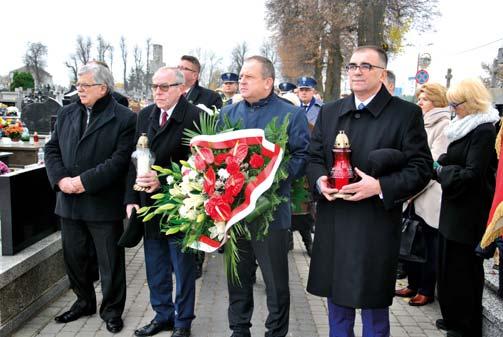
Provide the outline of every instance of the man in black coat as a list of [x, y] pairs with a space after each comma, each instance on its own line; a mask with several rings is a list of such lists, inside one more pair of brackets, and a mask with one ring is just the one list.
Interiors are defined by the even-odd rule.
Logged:
[[180, 60], [178, 67], [183, 73], [185, 78], [184, 95], [189, 102], [195, 105], [202, 104], [211, 109], [215, 107], [220, 110], [223, 104], [222, 100], [219, 94], [209, 89], [200, 86], [198, 82], [201, 66], [199, 61], [195, 56], [183, 55]]
[[[195, 292], [195, 258], [192, 252], [182, 252], [179, 244], [182, 239], [176, 235], [167, 236], [160, 232], [159, 217], [155, 217], [145, 224], [144, 246], [147, 277], [150, 293], [150, 300], [152, 307], [156, 314], [153, 320], [145, 326], [135, 331], [135, 336], [151, 336], [163, 330], [173, 330], [172, 337], [186, 337], [190, 336], [191, 323], [194, 318]], [[187, 160], [190, 153], [190, 148], [182, 143], [184, 129], [195, 129], [194, 122], [199, 123], [199, 114], [203, 111], [189, 103], [182, 94], [184, 79], [183, 73], [175, 68], [163, 67], [154, 74], [152, 87], [155, 103], [140, 111], [136, 131], [135, 140], [143, 133], [147, 134], [150, 150], [155, 154], [155, 164], [164, 167], [171, 167], [171, 162], [177, 163], [181, 160]], [[129, 217], [133, 207], [137, 209], [141, 206], [152, 205], [151, 194], [156, 192], [161, 186], [155, 171], [150, 171], [147, 175], [137, 177], [135, 168], [131, 164], [128, 176], [128, 190], [126, 195], [127, 213]], [[136, 183], [147, 188], [147, 192], [136, 192], [132, 187]], [[176, 277], [176, 294], [173, 302], [173, 289], [172, 274], [173, 270]]]
[[[321, 109], [311, 138], [310, 151], [311, 158], [307, 168], [307, 174], [313, 190], [318, 198], [316, 228], [307, 290], [311, 293], [328, 298], [331, 336], [354, 336], [353, 328], [356, 308], [362, 308], [363, 334], [367, 336], [389, 337], [389, 309], [394, 295], [395, 281], [400, 239], [400, 223], [402, 203], [425, 187], [432, 175], [432, 160], [419, 107], [390, 95], [384, 85], [387, 57], [382, 49], [372, 46], [366, 46], [355, 49], [347, 68], [353, 94], [335, 102], [325, 104]], [[334, 141], [339, 130], [345, 131], [351, 144], [351, 161], [360, 179], [341, 188], [340, 192], [350, 194], [346, 199], [335, 199], [334, 194], [340, 191], [329, 187], [328, 180], [332, 166]], [[406, 158], [404, 166], [382, 161], [380, 172], [370, 175], [376, 168], [370, 164], [369, 155], [377, 149], [392, 149], [400, 151]]]
[[125, 265], [124, 249], [116, 245], [123, 231], [122, 220], [125, 214], [123, 206], [124, 184], [133, 148], [133, 141], [136, 116], [128, 109], [117, 103], [111, 96], [114, 84], [112, 75], [108, 69], [98, 64], [87, 64], [80, 69], [77, 87], [80, 100], [64, 107], [59, 111], [55, 128], [50, 141], [45, 147], [45, 163], [50, 182], [57, 193], [57, 200], [55, 213], [61, 217], [61, 225], [65, 265], [71, 286], [77, 296], [77, 300], [70, 310], [55, 318], [58, 323], [66, 323], [96, 312], [96, 298], [90, 270], [94, 262], [89, 258], [89, 248], [91, 240], [96, 248], [101, 278], [103, 300], [100, 309], [100, 315], [106, 322], [107, 329], [112, 332], [119, 332], [123, 326], [122, 317], [126, 296]]

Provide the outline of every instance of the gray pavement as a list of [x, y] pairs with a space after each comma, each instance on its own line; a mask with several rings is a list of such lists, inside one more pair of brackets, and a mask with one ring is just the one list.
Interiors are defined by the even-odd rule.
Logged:
[[[309, 266], [309, 258], [305, 253], [300, 236], [294, 233], [295, 248], [289, 255], [291, 304], [289, 337], [324, 337], [328, 335], [327, 305], [324, 299], [309, 294], [305, 291]], [[218, 254], [208, 254], [205, 263], [203, 277], [197, 281], [196, 292], [196, 318], [192, 324], [192, 337], [228, 337], [231, 333], [228, 327], [227, 318], [228, 296], [222, 256]], [[66, 293], [36, 315], [13, 335], [17, 337], [40, 336], [55, 336], [59, 337], [76, 336], [111, 336], [98, 314], [66, 324], [56, 324], [53, 317], [69, 309], [75, 298], [73, 292], [69, 289]], [[149, 303], [149, 295], [144, 266], [143, 245], [126, 250], [126, 257], [128, 292], [125, 311], [123, 316], [125, 327], [117, 336], [133, 336], [134, 330], [150, 322], [154, 315]], [[392, 337], [430, 337], [445, 336], [445, 334], [435, 328], [434, 321], [441, 316], [437, 303], [418, 308], [409, 306], [405, 299], [395, 298], [390, 314]], [[265, 288], [262, 277], [258, 271], [257, 282], [254, 288], [255, 308], [252, 323], [252, 337], [263, 336], [265, 331], [264, 324], [267, 314], [265, 295]], [[361, 336], [362, 330], [361, 321], [358, 314], [355, 329], [356, 336]], [[98, 306], [101, 301], [100, 283], [96, 283]], [[162, 332], [155, 336], [170, 336], [170, 332]], [[397, 287], [405, 286], [406, 282], [398, 281]]]

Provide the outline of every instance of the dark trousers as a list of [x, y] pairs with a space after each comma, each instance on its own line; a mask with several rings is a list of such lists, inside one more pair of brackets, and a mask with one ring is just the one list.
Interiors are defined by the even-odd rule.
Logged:
[[435, 292], [437, 261], [438, 237], [438, 230], [425, 224], [423, 226], [423, 231], [426, 243], [426, 263], [421, 263], [404, 261], [404, 269], [408, 276], [408, 281], [409, 283], [408, 288], [416, 291], [424, 296], [433, 297]]
[[437, 279], [438, 287], [438, 298], [442, 316], [447, 326], [452, 329], [461, 332], [463, 336], [480, 337], [482, 333], [482, 296], [484, 284], [484, 280], [483, 259], [475, 255], [474, 251], [475, 246], [460, 243], [446, 239], [440, 232], [439, 234], [439, 253]]
[[[311, 214], [296, 214], [292, 215], [291, 226], [291, 232], [298, 231], [302, 238], [304, 244], [306, 248], [310, 249], [312, 242], [311, 232], [312, 230], [314, 220]], [[292, 241], [291, 245], [293, 246], [293, 238], [291, 234], [290, 238]]]
[[[334, 304], [330, 298], [326, 299], [328, 303], [329, 317], [330, 337], [354, 337], [355, 309]], [[363, 337], [390, 337], [389, 308], [381, 308], [379, 309], [362, 309], [361, 311], [363, 330]]]
[[124, 309], [126, 296], [125, 261], [124, 248], [118, 247], [117, 243], [123, 232], [123, 226], [122, 221], [110, 222], [91, 222], [67, 219], [61, 219], [61, 226], [64, 260], [71, 287], [77, 296], [77, 300], [71, 309], [96, 310], [96, 299], [91, 270], [95, 262], [89, 255], [90, 240], [94, 243], [101, 277], [101, 283], [103, 298], [99, 312], [102, 319], [107, 320], [121, 316]]
[[[178, 328], [190, 328], [192, 320], [194, 319], [195, 293], [195, 254], [190, 252], [182, 253], [179, 243], [180, 238], [174, 238], [158, 240], [145, 239], [144, 244], [147, 280], [149, 286], [151, 306], [156, 313], [154, 320], [161, 323], [170, 322], [174, 322], [174, 326]], [[174, 271], [176, 282], [175, 300], [173, 302], [173, 287], [172, 272]]]
[[[255, 269], [254, 265], [256, 259], [261, 270], [266, 287], [267, 306], [269, 313], [265, 325], [267, 330], [265, 337], [283, 337], [287, 335], [288, 331], [290, 302], [288, 266], [288, 229], [270, 230], [268, 236], [262, 240], [248, 240], [241, 238], [236, 242], [239, 253], [238, 273], [241, 284], [234, 284], [228, 277], [229, 304], [228, 315], [230, 328], [233, 332], [233, 336], [237, 337], [250, 336], [251, 320], [254, 308], [253, 289], [253, 276]], [[253, 230], [249, 229], [254, 235]]]

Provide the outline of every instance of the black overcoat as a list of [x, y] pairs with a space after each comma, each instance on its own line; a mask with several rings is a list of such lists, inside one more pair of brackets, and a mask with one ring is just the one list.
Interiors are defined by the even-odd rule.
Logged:
[[[184, 137], [183, 133], [185, 129], [196, 130], [195, 123], [199, 124], [199, 116], [202, 110], [191, 104], [182, 96], [181, 96], [170, 117], [162, 128], [159, 125], [160, 109], [154, 104], [146, 107], [139, 112], [135, 138], [136, 143], [142, 133], [146, 133], [148, 138], [150, 150], [155, 154], [155, 164], [163, 167], [170, 168], [172, 162], [179, 163], [180, 160], [187, 160], [190, 153], [190, 148], [181, 142]], [[136, 169], [132, 163], [129, 169], [125, 204], [139, 204], [141, 207], [153, 204], [153, 200], [150, 198], [151, 194], [134, 191], [133, 187], [136, 177]], [[165, 236], [160, 234], [159, 217], [155, 217], [145, 224], [145, 238], [150, 239], [157, 239]]]
[[421, 112], [418, 106], [389, 95], [383, 85], [373, 100], [362, 110], [356, 110], [353, 95], [327, 104], [322, 107], [312, 134], [310, 149], [310, 161], [307, 168], [307, 174], [313, 191], [317, 191], [315, 186], [318, 178], [329, 174], [333, 159], [332, 150], [338, 130], [344, 130], [349, 137], [352, 151], [352, 164], [368, 174], [369, 170], [368, 157], [370, 151], [383, 148], [389, 148], [401, 151], [407, 158], [406, 165], [397, 171], [388, 172], [378, 177], [384, 199], [376, 196], [356, 202], [345, 201], [341, 199], [329, 202], [318, 194], [316, 229], [307, 290], [314, 295], [332, 298], [335, 304], [356, 308], [383, 308], [391, 305], [394, 292], [400, 237], [400, 221], [402, 203], [425, 187], [432, 175], [432, 160], [423, 123]]
[[[133, 141], [136, 116], [132, 111], [120, 104], [108, 94], [103, 98], [97, 101], [93, 108], [100, 110], [81, 136], [82, 119], [85, 114], [85, 108], [79, 101], [63, 107], [59, 110], [55, 128], [50, 140], [45, 147], [45, 164], [49, 180], [53, 188], [57, 193], [56, 214], [62, 217], [76, 220], [93, 221], [114, 221], [123, 219], [125, 215], [125, 209], [123, 203], [125, 181], [134, 144]], [[83, 194], [66, 194], [60, 191], [57, 184], [62, 178], [80, 176], [85, 190]]]
[[214, 105], [217, 109], [221, 109], [223, 105], [222, 99], [218, 93], [209, 89], [200, 86], [198, 82], [196, 82], [193, 88], [189, 92], [186, 98], [191, 103], [195, 105], [202, 104], [211, 109], [212, 109]]
[[437, 178], [442, 188], [442, 201], [440, 215], [439, 229], [443, 236], [447, 239], [475, 247], [481, 239], [484, 232], [490, 209], [495, 186], [495, 172], [497, 164], [496, 154], [494, 146], [496, 134], [495, 127], [490, 123], [485, 123], [478, 126], [462, 138], [452, 142], [449, 146], [446, 153], [440, 156], [438, 161], [443, 167]]

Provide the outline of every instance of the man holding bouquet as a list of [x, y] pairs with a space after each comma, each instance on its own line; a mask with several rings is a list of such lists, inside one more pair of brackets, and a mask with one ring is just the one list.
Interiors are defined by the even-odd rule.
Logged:
[[257, 239], [258, 225], [252, 222], [246, 226], [251, 234], [251, 241], [244, 238], [238, 238], [237, 243], [240, 258], [237, 267], [238, 276], [241, 284], [236, 284], [234, 280], [228, 279], [229, 302], [228, 316], [230, 328], [233, 332], [232, 337], [249, 337], [253, 310], [253, 279], [256, 259], [262, 272], [266, 288], [267, 302], [269, 314], [265, 324], [267, 329], [266, 336], [282, 337], [287, 335], [289, 320], [290, 297], [288, 282], [288, 230], [291, 224], [291, 214], [289, 196], [291, 181], [303, 175], [306, 162], [309, 140], [308, 125], [305, 113], [299, 108], [277, 96], [273, 90], [275, 74], [271, 61], [261, 56], [253, 56], [246, 59], [240, 73], [239, 87], [243, 101], [223, 108], [220, 118], [228, 117], [231, 123], [241, 123], [241, 129], [252, 128], [264, 129], [273, 118], [278, 117], [277, 125], [281, 124], [285, 118], [289, 118], [287, 151], [291, 157], [288, 163], [288, 179], [281, 183], [279, 193], [289, 200], [278, 206], [273, 216], [274, 220], [270, 223], [268, 235], [262, 239]]

